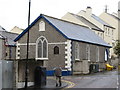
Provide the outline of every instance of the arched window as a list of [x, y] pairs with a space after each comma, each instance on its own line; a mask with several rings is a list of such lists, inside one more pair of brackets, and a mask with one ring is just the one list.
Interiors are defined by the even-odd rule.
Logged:
[[39, 26], [39, 31], [45, 31], [45, 22], [44, 21], [40, 21]]
[[79, 53], [79, 45], [80, 44], [76, 43], [75, 48], [75, 60], [80, 60]]
[[54, 48], [54, 54], [59, 54], [59, 48], [60, 47], [56, 46]]
[[87, 44], [86, 49], [86, 59], [89, 60], [90, 60], [90, 45]]
[[40, 39], [39, 37], [37, 41], [36, 44], [37, 42], [36, 47], [36, 58], [39, 59], [47, 59], [48, 57], [48, 43], [45, 37], [41, 36]]

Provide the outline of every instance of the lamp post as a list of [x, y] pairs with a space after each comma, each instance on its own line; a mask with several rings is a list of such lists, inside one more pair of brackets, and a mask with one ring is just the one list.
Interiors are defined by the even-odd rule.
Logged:
[[[26, 57], [26, 61], [25, 65], [26, 63], [25, 68], [25, 88], [27, 88], [28, 84], [27, 86], [28, 82], [28, 63], [29, 51], [29, 31], [28, 29], [27, 38], [27, 52]], [[29, 0], [29, 5], [28, 18], [28, 26], [29, 28], [30, 20], [30, 12], [31, 0]]]

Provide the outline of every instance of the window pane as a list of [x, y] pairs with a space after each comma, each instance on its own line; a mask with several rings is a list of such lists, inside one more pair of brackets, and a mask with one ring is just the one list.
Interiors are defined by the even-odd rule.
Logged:
[[77, 47], [75, 47], [75, 59], [77, 59]]
[[75, 50], [75, 59], [79, 59], [79, 45], [80, 44], [76, 43]]
[[43, 43], [43, 58], [47, 58], [47, 44], [46, 39]]
[[41, 31], [45, 31], [45, 24], [42, 20], [39, 24], [39, 30]]
[[38, 46], [38, 58], [42, 58], [42, 45], [41, 41], [39, 41]]
[[96, 50], [96, 61], [99, 61], [99, 47], [97, 47]]
[[40, 38], [43, 42], [44, 38], [43, 37]]
[[86, 47], [86, 59], [89, 60], [90, 60], [90, 46], [88, 44]]
[[87, 45], [86, 52], [86, 59], [88, 59], [88, 47]]
[[59, 54], [59, 47], [55, 46], [54, 49], [54, 54]]

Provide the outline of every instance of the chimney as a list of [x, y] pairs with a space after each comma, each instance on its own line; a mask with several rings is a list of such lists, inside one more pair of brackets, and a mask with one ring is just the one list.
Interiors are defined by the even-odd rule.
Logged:
[[87, 16], [88, 15], [90, 15], [90, 17], [92, 13], [92, 9], [89, 5], [86, 9]]
[[107, 13], [108, 9], [108, 7], [109, 6], [105, 5], [105, 13]]

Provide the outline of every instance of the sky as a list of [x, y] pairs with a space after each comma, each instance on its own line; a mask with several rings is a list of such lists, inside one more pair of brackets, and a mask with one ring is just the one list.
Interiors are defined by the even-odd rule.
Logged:
[[[94, 14], [98, 16], [104, 11], [106, 4], [108, 7], [108, 13], [117, 12], [118, 8], [118, 4], [119, 0], [31, 0], [31, 11], [30, 22], [33, 22], [41, 13], [46, 15], [51, 16], [58, 18], [60, 18], [66, 14], [68, 12], [74, 13], [75, 14], [82, 10], [86, 10], [86, 7], [89, 6], [92, 8], [93, 15]], [[14, 26], [18, 26], [18, 27], [23, 29], [27, 28], [28, 24], [28, 14], [29, 0], [0, 0], [0, 26], [1, 26], [7, 30], [10, 31]]]

